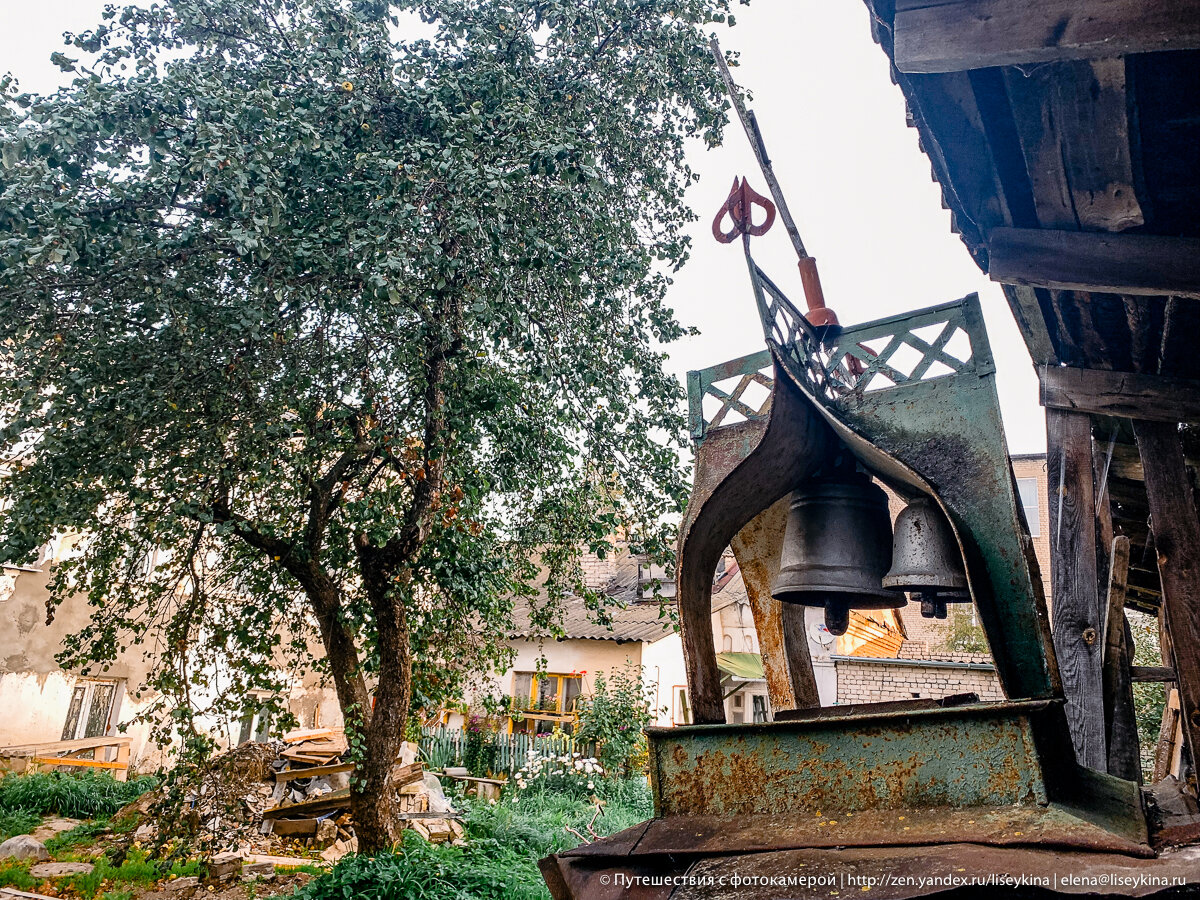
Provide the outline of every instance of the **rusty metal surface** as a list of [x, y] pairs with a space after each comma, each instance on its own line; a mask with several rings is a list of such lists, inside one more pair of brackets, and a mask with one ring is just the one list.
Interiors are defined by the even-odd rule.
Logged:
[[[811, 900], [863, 896], [878, 900], [908, 900], [919, 897], [1020, 897], [1073, 896], [1142, 897], [1193, 896], [1200, 888], [1200, 852], [1194, 849], [1158, 859], [1142, 859], [1107, 853], [1063, 852], [1022, 848], [991, 848], [956, 842], [936, 848], [909, 847], [892, 849], [796, 850], [750, 855], [738, 855], [700, 860], [685, 871], [689, 884], [678, 885], [670, 896], [672, 900]], [[1184, 886], [1169, 886], [1177, 878]]]
[[592, 843], [584, 855], [641, 856], [660, 854], [692, 854], [701, 856], [734, 852], [760, 852], [784, 849], [872, 846], [880, 847], [940, 844], [961, 841], [998, 846], [1040, 846], [1111, 852], [1144, 857], [1154, 855], [1149, 845], [1131, 841], [1082, 818], [1070, 809], [1053, 803], [970, 808], [927, 807], [849, 812], [820, 809], [807, 813], [763, 813], [734, 816], [680, 815], [651, 820], [635, 842], [604, 848]]
[[744, 526], [730, 542], [743, 577], [758, 639], [771, 707], [776, 712], [820, 705], [804, 624], [804, 608], [782, 604], [771, 597], [771, 585], [777, 575], [788, 504], [787, 498], [778, 501]]
[[718, 558], [738, 531], [822, 464], [835, 442], [830, 428], [807, 399], [787, 381], [776, 376], [769, 420], [764, 431], [758, 423], [744, 423], [715, 431], [698, 449], [694, 490], [680, 529], [677, 575], [677, 599], [690, 698], [695, 722], [722, 722], [725, 714], [711, 626], [712, 578]]
[[994, 806], [1048, 801], [1029, 713], [1044, 710], [1049, 704], [1038, 702], [975, 704], [949, 708], [881, 713], [868, 716], [822, 717], [740, 726], [693, 726], [649, 729], [651, 779], [657, 815], [712, 815], [729, 817], [755, 813], [859, 812], [870, 809], [917, 808], [927, 806]]

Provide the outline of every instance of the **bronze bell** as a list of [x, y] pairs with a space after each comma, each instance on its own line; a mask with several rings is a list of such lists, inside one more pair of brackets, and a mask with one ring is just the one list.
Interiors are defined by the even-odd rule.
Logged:
[[909, 504], [896, 519], [891, 568], [882, 579], [883, 585], [894, 590], [914, 592], [914, 600], [920, 600], [923, 618], [947, 618], [946, 603], [971, 601], [961, 555], [950, 525], [942, 511], [931, 498], [922, 497]]
[[772, 588], [772, 597], [781, 601], [825, 608], [825, 626], [835, 635], [846, 633], [851, 608], [870, 609], [901, 607], [907, 602], [903, 593], [883, 588], [882, 578], [890, 562], [891, 530], [886, 494], [864, 475], [857, 475], [837, 480], [809, 481], [791, 494], [778, 574]]

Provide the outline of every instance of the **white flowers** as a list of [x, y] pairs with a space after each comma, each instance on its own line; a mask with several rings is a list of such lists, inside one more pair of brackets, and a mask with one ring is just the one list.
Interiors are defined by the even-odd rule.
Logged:
[[532, 787], [548, 787], [556, 789], [581, 789], [594, 790], [596, 777], [604, 774], [603, 768], [595, 757], [584, 758], [580, 752], [543, 756], [531, 750], [527, 755], [527, 763], [513, 775], [513, 781], [518, 789], [523, 791]]

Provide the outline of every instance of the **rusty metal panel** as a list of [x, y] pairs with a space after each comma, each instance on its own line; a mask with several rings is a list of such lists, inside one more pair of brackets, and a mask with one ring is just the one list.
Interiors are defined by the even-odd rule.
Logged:
[[835, 718], [828, 717], [740, 726], [693, 726], [650, 730], [651, 776], [657, 816], [687, 815], [804, 814], [938, 806], [972, 807], [1049, 802], [1028, 713], [1049, 705], [1036, 702], [979, 704], [950, 708]]

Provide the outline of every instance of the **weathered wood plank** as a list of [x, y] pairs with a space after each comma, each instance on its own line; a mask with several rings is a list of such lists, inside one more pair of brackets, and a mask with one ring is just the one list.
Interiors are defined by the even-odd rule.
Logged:
[[1179, 725], [1179, 710], [1177, 704], [1177, 692], [1172, 690], [1168, 692], [1168, 702], [1164, 708], [1160, 727], [1160, 731], [1155, 753], [1153, 774], [1152, 778], [1154, 782], [1160, 781], [1171, 772], [1171, 764], [1174, 753], [1174, 744]]
[[988, 274], [991, 280], [1006, 284], [1069, 290], [1137, 295], [1174, 295], [1200, 299], [1200, 239], [1138, 234], [1114, 234], [1060, 230], [998, 227], [991, 230], [987, 236]]
[[[1039, 372], [1041, 387], [1041, 404], [1047, 408], [1074, 412], [1172, 423], [1200, 421], [1200, 381], [1162, 376], [1057, 366], [1042, 366]], [[1113, 480], [1110, 472], [1110, 486]]]
[[1014, 285], [1003, 285], [1002, 288], [1034, 364], [1039, 365], [1055, 364], [1059, 362], [1054, 349], [1045, 317], [1034, 288]]
[[1163, 603], [1180, 700], [1180, 719], [1186, 742], [1194, 761], [1200, 751], [1200, 519], [1186, 469], [1178, 427], [1170, 424], [1134, 420], [1134, 430], [1143, 462], [1163, 596]]
[[1055, 409], [1047, 409], [1048, 452], [1047, 456], [1052, 598], [1052, 635], [1067, 704], [1066, 713], [1078, 763], [1102, 771], [1106, 770], [1105, 725], [1101, 665], [1100, 615], [1097, 591], [1095, 541], [1095, 508], [1092, 466], [1091, 426], [1089, 416]]
[[1173, 683], [1177, 679], [1173, 668], [1162, 666], [1130, 666], [1130, 672], [1131, 680], [1136, 683]]
[[901, 72], [932, 73], [1072, 59], [1121, 56], [1126, 54], [1200, 47], [1200, 4], [1194, 0], [1157, 0], [1153, 4], [1126, 0], [1091, 2], [1087, 0], [1042, 0], [1034, 5], [1023, 0], [965, 0], [932, 4], [918, 0], [898, 1], [894, 24], [896, 66]]
[[1109, 774], [1139, 782], [1142, 778], [1138, 735], [1130, 669], [1132, 649], [1127, 638], [1128, 625], [1124, 612], [1127, 576], [1129, 565], [1130, 543], [1126, 536], [1116, 536], [1111, 543], [1111, 551], [1107, 566], [1108, 584], [1102, 665], [1108, 769]]
[[1144, 217], [1135, 191], [1129, 139], [1124, 61], [1120, 58], [1067, 62], [1024, 69], [1004, 69], [1004, 78], [1039, 221], [1042, 227], [1116, 232], [1144, 224]]

